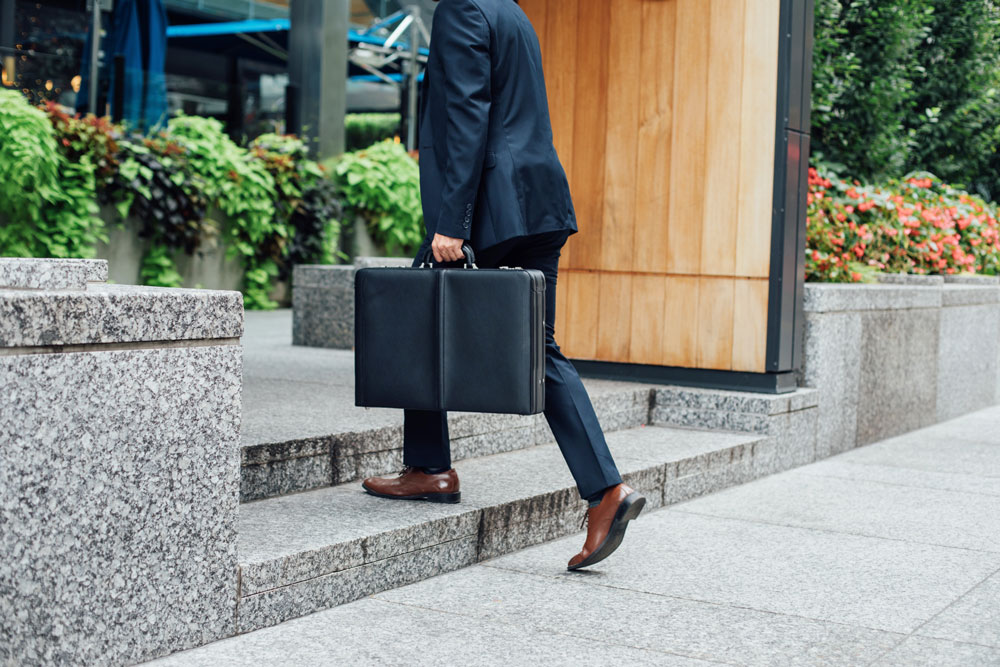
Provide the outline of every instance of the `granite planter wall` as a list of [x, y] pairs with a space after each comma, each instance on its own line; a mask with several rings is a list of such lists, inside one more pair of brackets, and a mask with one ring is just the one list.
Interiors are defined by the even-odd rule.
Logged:
[[411, 267], [412, 258], [357, 257], [353, 265], [298, 265], [294, 267], [293, 282], [293, 345], [342, 349], [351, 349], [354, 345], [354, 273], [359, 268], [386, 266]]
[[819, 446], [833, 454], [942, 421], [995, 403], [998, 399], [998, 359], [1000, 355], [1000, 288], [995, 279], [980, 279], [907, 276], [885, 276], [881, 284], [806, 284], [802, 385], [822, 390], [819, 408]]
[[[123, 221], [113, 207], [106, 206], [101, 209], [101, 218], [105, 220], [108, 242], [99, 243], [96, 249], [97, 257], [108, 261], [110, 282], [127, 285], [142, 283], [141, 271], [143, 259], [150, 247], [150, 240], [139, 237], [140, 221], [130, 217]], [[239, 259], [228, 256], [229, 246], [220, 238], [207, 239], [190, 255], [180, 251], [175, 255], [176, 269], [183, 279], [182, 287], [201, 287], [220, 290], [240, 290], [243, 284], [244, 271]], [[288, 304], [288, 284], [279, 281], [270, 295], [273, 300]], [[225, 222], [227, 218], [221, 211], [213, 210], [207, 214], [213, 219]]]
[[239, 492], [239, 438], [243, 311], [240, 293], [106, 285], [108, 264], [101, 260], [0, 260], [0, 513], [0, 664], [130, 664], [233, 634], [237, 591], [236, 523]]

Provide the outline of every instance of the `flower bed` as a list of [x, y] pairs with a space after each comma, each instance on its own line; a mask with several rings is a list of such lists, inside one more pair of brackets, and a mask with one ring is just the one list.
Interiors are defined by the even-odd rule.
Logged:
[[995, 275], [1000, 271], [1000, 237], [996, 206], [946, 183], [926, 172], [917, 172], [882, 185], [865, 186], [856, 181], [848, 182], [825, 170], [811, 167], [809, 173], [806, 267], [806, 280], [832, 282], [869, 282], [877, 272], [926, 274], [952, 274], [961, 273]]

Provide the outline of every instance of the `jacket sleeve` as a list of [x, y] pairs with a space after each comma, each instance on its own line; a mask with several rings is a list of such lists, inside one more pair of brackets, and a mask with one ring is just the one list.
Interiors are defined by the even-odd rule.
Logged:
[[441, 208], [435, 227], [436, 233], [455, 238], [469, 239], [482, 172], [488, 134], [491, 100], [490, 30], [485, 18], [477, 6], [469, 0], [441, 3], [434, 18], [442, 24], [434, 36], [437, 41], [431, 47], [440, 50], [443, 69], [443, 86], [447, 119], [443, 146], [435, 147], [448, 159], [443, 171]]

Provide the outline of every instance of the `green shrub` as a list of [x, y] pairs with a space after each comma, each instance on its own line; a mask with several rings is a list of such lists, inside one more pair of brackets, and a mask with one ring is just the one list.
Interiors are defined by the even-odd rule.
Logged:
[[347, 151], [360, 150], [386, 139], [392, 139], [400, 133], [401, 117], [399, 113], [362, 113], [360, 114], [347, 114], [345, 118], [345, 142]]
[[991, 275], [1000, 274], [1000, 231], [996, 206], [945, 183], [928, 172], [914, 172], [899, 180], [890, 180], [879, 186], [864, 186], [858, 181], [848, 182], [825, 169], [809, 168], [809, 179], [806, 262], [806, 280], [841, 282], [869, 281], [878, 271], [927, 274], [981, 273]]
[[953, 183], [962, 183], [988, 200], [1000, 198], [1000, 11], [991, 0], [817, 0], [815, 7], [811, 140], [813, 161], [829, 164], [866, 182], [884, 181], [897, 174], [926, 169]]
[[97, 242], [104, 237], [104, 224], [97, 215], [95, 165], [88, 154], [71, 161], [62, 152], [69, 144], [68, 140], [59, 142], [52, 124], [44, 111], [29, 105], [20, 92], [0, 88], [0, 215], [5, 221], [0, 226], [0, 255], [30, 257], [93, 257]]
[[374, 240], [385, 247], [391, 255], [411, 255], [423, 240], [424, 231], [420, 192], [418, 164], [399, 143], [387, 139], [366, 149], [346, 154], [330, 163], [348, 208], [355, 214], [363, 218]]
[[268, 296], [272, 280], [278, 276], [278, 265], [274, 258], [280, 255], [289, 234], [287, 226], [275, 213], [276, 186], [274, 179], [261, 162], [246, 149], [239, 146], [225, 134], [222, 124], [217, 119], [182, 115], [169, 120], [165, 136], [184, 148], [188, 166], [204, 183], [206, 198], [228, 216], [229, 222], [224, 232], [229, 242], [229, 253], [240, 258], [245, 269], [244, 300], [247, 309], [272, 308], [277, 305]]

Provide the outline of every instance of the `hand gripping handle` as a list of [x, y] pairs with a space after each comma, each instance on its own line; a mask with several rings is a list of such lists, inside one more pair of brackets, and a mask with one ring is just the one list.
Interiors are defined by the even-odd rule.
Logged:
[[[463, 243], [462, 250], [466, 258], [466, 262], [464, 268], [478, 268], [476, 265], [474, 252], [472, 248], [468, 243]], [[434, 261], [432, 250], [429, 246], [423, 256], [421, 261], [420, 268], [426, 268], [433, 267]]]

